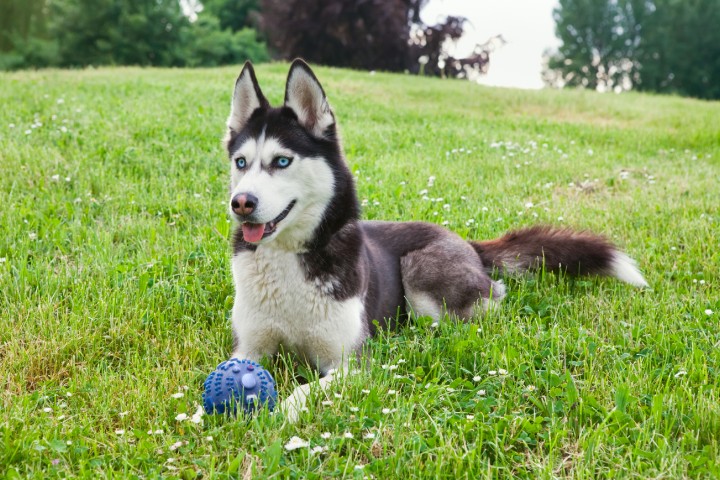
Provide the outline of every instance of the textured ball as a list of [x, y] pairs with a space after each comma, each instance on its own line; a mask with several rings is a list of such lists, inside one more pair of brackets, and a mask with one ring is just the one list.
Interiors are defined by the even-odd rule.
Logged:
[[264, 405], [272, 412], [277, 399], [277, 393], [275, 389], [275, 382], [270, 373], [259, 364], [250, 360], [233, 358], [220, 364], [208, 377], [204, 383], [203, 402], [205, 411], [210, 414], [216, 413], [221, 414], [228, 412], [235, 414], [239, 405], [246, 414], [250, 414], [258, 408]]

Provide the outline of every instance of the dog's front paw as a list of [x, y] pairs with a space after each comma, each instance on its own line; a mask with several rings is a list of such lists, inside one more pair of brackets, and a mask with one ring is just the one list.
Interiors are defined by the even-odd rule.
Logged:
[[280, 411], [283, 413], [290, 423], [295, 423], [299, 420], [300, 412], [306, 409], [307, 398], [310, 388], [310, 383], [296, 387], [290, 396], [281, 402], [280, 407]]

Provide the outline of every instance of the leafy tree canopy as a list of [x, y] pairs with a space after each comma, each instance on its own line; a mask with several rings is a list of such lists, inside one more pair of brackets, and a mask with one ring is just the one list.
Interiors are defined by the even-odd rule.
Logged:
[[626, 90], [632, 88], [648, 91], [671, 93], [710, 99], [720, 99], [720, 0], [560, 0], [554, 12], [556, 34], [563, 44], [549, 58], [545, 75], [547, 83], [554, 85], [580, 86], [600, 90]]

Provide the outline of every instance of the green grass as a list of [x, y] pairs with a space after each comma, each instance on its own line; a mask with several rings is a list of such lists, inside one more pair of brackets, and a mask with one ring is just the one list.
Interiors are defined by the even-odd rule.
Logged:
[[[175, 417], [196, 412], [205, 376], [231, 352], [229, 315], [232, 299], [226, 208], [228, 165], [220, 143], [237, 68], [206, 70], [119, 69], [0, 73], [0, 476], [42, 478], [95, 477], [314, 478], [512, 477], [539, 478], [715, 478], [720, 476], [720, 209], [720, 104], [637, 94], [606, 95], [577, 91], [521, 91], [485, 88], [468, 83], [321, 68], [316, 70], [335, 109], [367, 219], [443, 221], [466, 238], [493, 238], [512, 228], [540, 222], [591, 229], [611, 237], [637, 260], [653, 289], [641, 292], [609, 279], [572, 279], [547, 275], [508, 280], [510, 294], [501, 308], [466, 324], [444, 323], [436, 330], [423, 319], [371, 342], [372, 368], [345, 380], [325, 396], [316, 393], [298, 425], [266, 412], [249, 421], [205, 417], [202, 426]], [[287, 64], [258, 66], [260, 82], [272, 103], [281, 101]], [[294, 388], [293, 370], [281, 361], [271, 364], [282, 398]], [[310, 442], [310, 447], [287, 452], [283, 447], [294, 435]]]

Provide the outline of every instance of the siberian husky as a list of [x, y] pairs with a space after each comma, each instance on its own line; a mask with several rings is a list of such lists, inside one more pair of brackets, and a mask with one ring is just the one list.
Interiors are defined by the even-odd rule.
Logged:
[[[251, 64], [246, 62], [235, 84], [225, 142], [231, 171], [230, 215], [238, 222], [233, 239], [232, 270], [235, 288], [232, 324], [235, 342], [232, 357], [256, 360], [277, 353], [280, 346], [301, 356], [319, 371], [321, 387], [326, 386], [336, 369], [346, 369], [349, 358], [359, 353], [365, 341], [381, 328], [411, 315], [428, 316], [439, 322], [447, 315], [464, 320], [504, 298], [505, 286], [490, 276], [490, 271], [519, 272], [543, 267], [550, 271], [562, 269], [572, 275], [594, 274], [612, 276], [640, 288], [647, 285], [633, 260], [603, 238], [586, 232], [540, 226], [518, 230], [491, 241], [468, 241], [441, 227], [430, 223], [362, 221], [354, 181], [343, 155], [334, 114], [319, 82], [307, 63], [296, 59], [289, 70], [283, 106], [272, 107], [261, 91]], [[306, 385], [297, 388], [280, 408], [295, 420], [309, 389]]]

